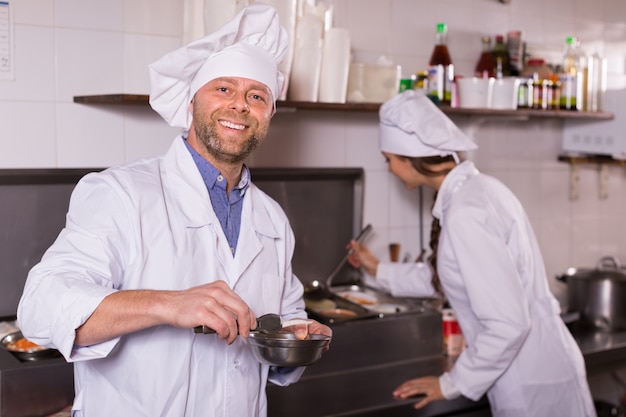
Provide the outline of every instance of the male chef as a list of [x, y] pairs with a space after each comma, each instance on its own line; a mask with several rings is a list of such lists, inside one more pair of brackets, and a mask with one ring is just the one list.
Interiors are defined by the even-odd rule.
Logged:
[[[302, 285], [292, 271], [294, 236], [288, 220], [280, 206], [253, 184], [244, 160], [265, 138], [284, 79], [277, 67], [287, 47], [287, 38], [274, 9], [256, 2], [212, 34], [166, 55], [150, 66], [151, 88], [150, 103], [169, 125], [183, 128], [165, 155], [138, 161], [84, 176], [73, 191], [65, 227], [39, 263], [30, 271], [18, 309], [18, 322], [25, 336], [38, 344], [58, 349], [75, 367], [75, 396], [72, 417], [148, 416], [267, 416], [265, 389], [268, 380], [283, 386], [296, 381], [304, 369], [274, 368], [257, 362], [246, 339], [261, 314], [278, 313], [284, 319], [305, 318]], [[331, 336], [331, 328], [311, 320], [307, 331]], [[203, 325], [215, 330], [215, 334], [195, 334], [192, 328]]]

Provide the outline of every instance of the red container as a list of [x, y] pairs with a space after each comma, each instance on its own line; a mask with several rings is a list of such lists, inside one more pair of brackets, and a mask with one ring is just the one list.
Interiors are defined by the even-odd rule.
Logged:
[[454, 312], [452, 309], [442, 309], [443, 329], [443, 353], [447, 355], [454, 356], [459, 355], [463, 350], [465, 346], [464, 338]]

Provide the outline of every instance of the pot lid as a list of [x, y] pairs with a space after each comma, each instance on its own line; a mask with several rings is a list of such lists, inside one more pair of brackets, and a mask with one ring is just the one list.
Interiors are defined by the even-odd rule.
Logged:
[[574, 279], [597, 280], [603, 280], [605, 279], [617, 281], [626, 281], [626, 269], [622, 267], [620, 262], [616, 257], [610, 256], [605, 256], [598, 261], [595, 268], [576, 268], [570, 267], [561, 277], [567, 280]]
[[572, 274], [568, 273], [573, 271], [568, 270], [566, 277], [568, 281], [573, 279], [580, 280], [609, 280], [613, 281], [626, 282], [626, 271], [621, 270], [617, 270], [585, 269], [577, 269], [571, 268], [574, 270]]

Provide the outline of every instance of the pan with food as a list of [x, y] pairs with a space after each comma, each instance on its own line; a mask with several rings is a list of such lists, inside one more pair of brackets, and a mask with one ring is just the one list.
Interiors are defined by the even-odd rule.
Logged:
[[52, 358], [60, 356], [60, 354], [57, 350], [44, 347], [36, 344], [25, 338], [20, 331], [6, 335], [1, 341], [0, 345], [6, 350], [22, 361], [36, 361], [38, 360]]

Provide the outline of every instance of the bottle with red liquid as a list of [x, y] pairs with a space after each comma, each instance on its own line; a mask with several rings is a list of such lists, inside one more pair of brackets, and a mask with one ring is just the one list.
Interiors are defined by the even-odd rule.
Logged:
[[454, 67], [446, 44], [447, 28], [446, 23], [438, 23], [436, 30], [436, 43], [429, 62], [428, 69], [428, 95], [435, 104], [445, 104], [449, 105], [451, 101], [452, 91], [452, 85], [454, 78]]
[[481, 40], [482, 42], [482, 52], [480, 56], [479, 60], [475, 68], [475, 76], [481, 78], [488, 78], [496, 76], [496, 67], [492, 52], [491, 37], [489, 36], [483, 36]]

